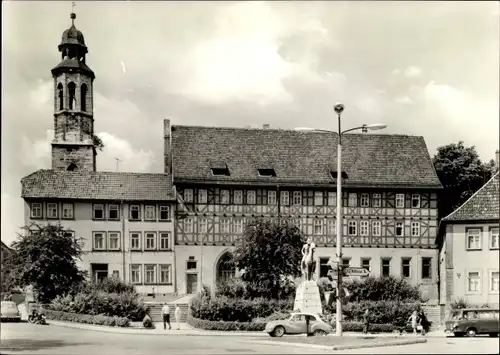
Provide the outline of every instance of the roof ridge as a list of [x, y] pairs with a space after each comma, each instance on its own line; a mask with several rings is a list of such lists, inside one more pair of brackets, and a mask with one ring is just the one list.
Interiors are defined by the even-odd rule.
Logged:
[[163, 176], [167, 176], [171, 174], [166, 173], [162, 173], [140, 172], [124, 172], [102, 171], [95, 171], [81, 170], [71, 171], [51, 169], [41, 169], [37, 171], [23, 178], [23, 179], [28, 178], [28, 177], [41, 171], [46, 172], [50, 172], [66, 174], [72, 174], [76, 175], [83, 174], [103, 174], [126, 175], [146, 175], [150, 176], [152, 175]]

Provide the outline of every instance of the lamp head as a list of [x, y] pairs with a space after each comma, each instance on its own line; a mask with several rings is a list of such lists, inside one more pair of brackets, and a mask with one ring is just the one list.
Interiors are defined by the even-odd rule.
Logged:
[[388, 126], [386, 124], [380, 123], [374, 123], [376, 124], [371, 124], [364, 126], [366, 129], [371, 130], [379, 130], [384, 129]]
[[345, 108], [343, 104], [339, 103], [338, 103], [334, 105], [334, 110], [337, 114], [341, 114], [344, 110], [344, 108]]

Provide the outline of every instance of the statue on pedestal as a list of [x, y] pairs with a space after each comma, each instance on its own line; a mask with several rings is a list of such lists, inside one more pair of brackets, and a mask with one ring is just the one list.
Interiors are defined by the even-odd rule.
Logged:
[[306, 244], [302, 248], [302, 258], [301, 265], [302, 275], [305, 281], [310, 281], [314, 273], [316, 264], [314, 257], [315, 245], [312, 241], [312, 237], [308, 237]]
[[308, 312], [316, 314], [322, 314], [322, 305], [319, 288], [315, 281], [313, 280], [313, 276], [316, 264], [314, 256], [314, 252], [316, 247], [310, 236], [302, 248], [302, 253], [301, 268], [303, 279], [296, 291], [296, 295], [294, 305], [294, 311], [300, 310], [302, 312]]

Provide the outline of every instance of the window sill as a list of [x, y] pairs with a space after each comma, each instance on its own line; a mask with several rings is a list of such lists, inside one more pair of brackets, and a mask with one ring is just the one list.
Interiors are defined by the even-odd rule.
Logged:
[[39, 220], [43, 220], [44, 219], [41, 215], [40, 217], [31, 216], [30, 219]]
[[159, 250], [155, 248], [151, 248], [153, 249], [145, 249], [142, 251], [147, 252], [155, 252]]
[[499, 247], [490, 247], [489, 250], [499, 250]]
[[120, 221], [120, 218], [108, 218], [108, 221]]
[[119, 249], [109, 249], [106, 251], [113, 252], [119, 252], [122, 250], [118, 248]]
[[103, 249], [92, 249], [91, 252], [106, 252], [109, 250]]
[[133, 285], [143, 285], [143, 283], [139, 282], [132, 282]]
[[149, 286], [154, 286], [159, 284], [155, 282], [154, 282], [146, 282], [142, 285]]
[[142, 252], [142, 249], [130, 249], [131, 252]]
[[159, 249], [159, 251], [166, 252], [170, 252], [174, 251], [170, 248], [168, 249]]
[[142, 222], [142, 220], [140, 219], [128, 219], [129, 222]]
[[47, 220], [57, 220], [60, 218], [58, 217], [47, 217]]
[[159, 222], [172, 222], [172, 219], [159, 219]]
[[465, 250], [470, 251], [482, 251], [482, 248], [468, 248]]
[[105, 221], [105, 219], [103, 218], [92, 218], [93, 221]]
[[158, 284], [158, 285], [167, 286], [171, 286], [174, 284], [171, 282], [167, 282], [163, 283], [161, 282], [159, 283]]
[[144, 222], [157, 222], [157, 219], [144, 219]]

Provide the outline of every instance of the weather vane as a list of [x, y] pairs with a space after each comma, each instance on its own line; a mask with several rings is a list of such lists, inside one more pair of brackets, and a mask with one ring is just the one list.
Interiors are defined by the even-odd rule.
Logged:
[[76, 2], [77, 1], [73, 0], [72, 3], [72, 12], [74, 13], [75, 12]]

